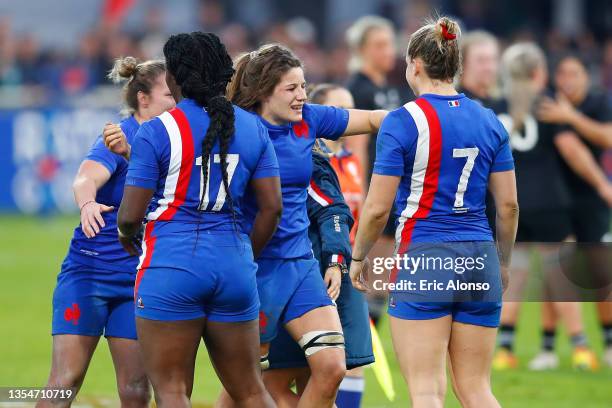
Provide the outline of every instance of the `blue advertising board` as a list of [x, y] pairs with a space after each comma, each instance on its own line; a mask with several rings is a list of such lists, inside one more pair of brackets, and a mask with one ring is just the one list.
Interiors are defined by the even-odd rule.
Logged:
[[31, 214], [60, 213], [74, 212], [76, 209], [71, 186], [78, 167], [98, 135], [100, 135], [105, 123], [119, 120], [117, 113], [110, 109], [51, 109], [7, 110], [0, 110], [0, 212], [19, 212]]

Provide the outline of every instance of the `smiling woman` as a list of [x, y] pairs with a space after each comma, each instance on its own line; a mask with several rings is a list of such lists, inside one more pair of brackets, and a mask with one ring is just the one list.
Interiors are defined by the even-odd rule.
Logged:
[[[289, 49], [277, 44], [268, 44], [255, 51], [240, 56], [235, 63], [236, 72], [228, 89], [228, 97], [236, 104], [256, 114], [268, 131], [279, 161], [283, 206], [283, 214], [277, 231], [259, 256], [257, 278], [261, 305], [260, 314], [261, 323], [262, 365], [266, 366], [269, 343], [276, 337], [279, 325], [283, 324], [295, 341], [299, 343], [307, 357], [312, 374], [305, 391], [300, 398], [304, 406], [331, 407], [345, 371], [344, 340], [338, 314], [328, 294], [317, 262], [313, 257], [308, 233], [307, 192], [312, 171], [312, 146], [317, 138], [337, 139], [342, 136], [376, 132], [387, 112], [344, 109], [307, 103], [306, 86], [302, 62]], [[278, 404], [286, 403], [293, 406], [298, 397], [286, 386], [289, 382], [281, 370], [271, 370], [264, 373], [264, 381]], [[252, 202], [244, 208], [248, 219], [253, 217], [256, 207]], [[220, 406], [230, 406], [231, 402], [224, 396]]]

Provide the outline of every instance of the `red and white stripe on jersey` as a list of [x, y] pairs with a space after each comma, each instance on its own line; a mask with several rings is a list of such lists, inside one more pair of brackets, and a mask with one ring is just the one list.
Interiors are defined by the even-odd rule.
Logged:
[[333, 200], [322, 192], [322, 191], [316, 184], [312, 179], [308, 188], [308, 195], [312, 198], [322, 206], [325, 207], [334, 202]]
[[331, 256], [331, 263], [337, 263], [341, 264], [344, 263], [344, 258], [342, 254], [335, 254]]
[[185, 201], [189, 184], [192, 169], [194, 165], [194, 145], [190, 125], [184, 113], [179, 108], [175, 108], [167, 112], [162, 113], [159, 118], [165, 127], [169, 137], [170, 145], [170, 158], [169, 165], [164, 187], [163, 197], [158, 200], [158, 206], [154, 211], [147, 214], [147, 220], [151, 221], [156, 220], [168, 220], [172, 219], [178, 209]]
[[135, 303], [140, 284], [145, 272], [149, 266], [153, 255], [155, 245], [156, 237], [152, 235], [153, 230], [155, 222], [151, 221], [146, 224], [144, 236], [142, 244], [142, 253], [140, 257], [139, 264], [137, 268], [137, 273], [135, 281], [134, 290], [134, 297]]
[[408, 248], [417, 219], [427, 217], [433, 205], [438, 186], [441, 157], [442, 137], [439, 119], [432, 105], [424, 99], [420, 98], [403, 106], [414, 119], [418, 132], [418, 136], [416, 150], [411, 177], [410, 193], [407, 199], [405, 207], [402, 211], [395, 237], [398, 254], [404, 254]]

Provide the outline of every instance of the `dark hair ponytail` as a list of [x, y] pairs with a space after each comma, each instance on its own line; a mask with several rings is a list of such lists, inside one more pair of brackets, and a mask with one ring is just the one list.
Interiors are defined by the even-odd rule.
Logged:
[[[232, 104], [225, 96], [225, 92], [234, 72], [231, 59], [225, 47], [214, 33], [193, 32], [189, 34], [184, 33], [171, 36], [166, 43], [163, 50], [168, 71], [172, 74], [184, 97], [192, 99], [199, 105], [206, 109], [210, 118], [210, 123], [202, 143], [202, 176], [204, 181], [203, 190], [207, 191], [208, 171], [210, 154], [215, 143], [219, 141], [222, 177], [223, 183], [226, 193], [226, 199], [234, 216], [234, 211], [232, 198], [230, 193], [227, 170], [227, 158], [228, 150], [234, 134], [234, 109]], [[200, 200], [200, 208], [202, 205], [203, 195]]]

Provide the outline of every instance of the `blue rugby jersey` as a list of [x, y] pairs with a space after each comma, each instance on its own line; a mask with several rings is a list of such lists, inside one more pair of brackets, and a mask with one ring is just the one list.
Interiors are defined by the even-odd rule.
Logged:
[[[312, 172], [312, 148], [316, 138], [336, 139], [342, 136], [348, 124], [348, 111], [344, 109], [313, 104], [305, 104], [303, 110], [303, 118], [301, 122], [282, 125], [273, 125], [261, 118], [260, 119], [267, 129], [274, 146], [280, 169], [283, 206], [283, 213], [279, 225], [275, 234], [261, 253], [260, 258], [290, 259], [304, 257], [311, 253], [311, 243], [308, 236], [309, 221], [306, 204], [307, 200], [307, 194]], [[244, 210], [248, 220], [252, 223], [257, 210], [257, 206], [254, 200], [248, 200]]]
[[376, 161], [374, 167], [374, 174], [400, 176], [401, 180], [395, 202], [399, 219], [396, 231], [396, 247], [399, 254], [404, 253], [410, 242], [481, 241], [492, 241], [492, 236], [485, 213], [485, 200], [489, 176], [493, 172], [513, 170], [514, 166], [508, 134], [493, 112], [461, 94], [448, 96], [426, 94], [394, 111], [385, 118], [378, 135]]
[[[234, 219], [239, 229], [246, 233], [251, 231], [243, 222], [243, 201], [248, 192], [251, 179], [279, 176], [278, 163], [266, 129], [255, 115], [235, 106], [235, 133], [228, 150], [227, 161], [228, 182], [234, 210], [233, 216], [222, 181], [219, 142], [215, 143], [208, 160], [209, 172], [205, 190], [202, 175], [202, 143], [210, 122], [208, 113], [191, 99], [183, 99], [175, 108], [143, 124], [135, 137], [125, 184], [155, 190], [146, 217], [147, 221], [155, 221], [157, 231], [162, 226], [166, 232], [205, 230], [234, 231]], [[200, 196], [205, 197], [200, 210]]]
[[[109, 151], [104, 144], [103, 137], [99, 136], [93, 145], [85, 160], [91, 160], [101, 164], [107, 168], [111, 175], [110, 179], [97, 191], [96, 201], [102, 204], [115, 207], [113, 211], [101, 214], [106, 224], [94, 238], [88, 239], [84, 234], [80, 225], [74, 229], [74, 234], [69, 249], [66, 262], [74, 261], [87, 267], [91, 272], [102, 271], [111, 271], [126, 272], [135, 274], [138, 261], [138, 257], [129, 255], [123, 248], [117, 238], [117, 213], [122, 198], [125, 179], [128, 167], [128, 161], [123, 157]], [[126, 136], [128, 143], [132, 144], [139, 125], [134, 117], [130, 116], [120, 123], [120, 127]]]

